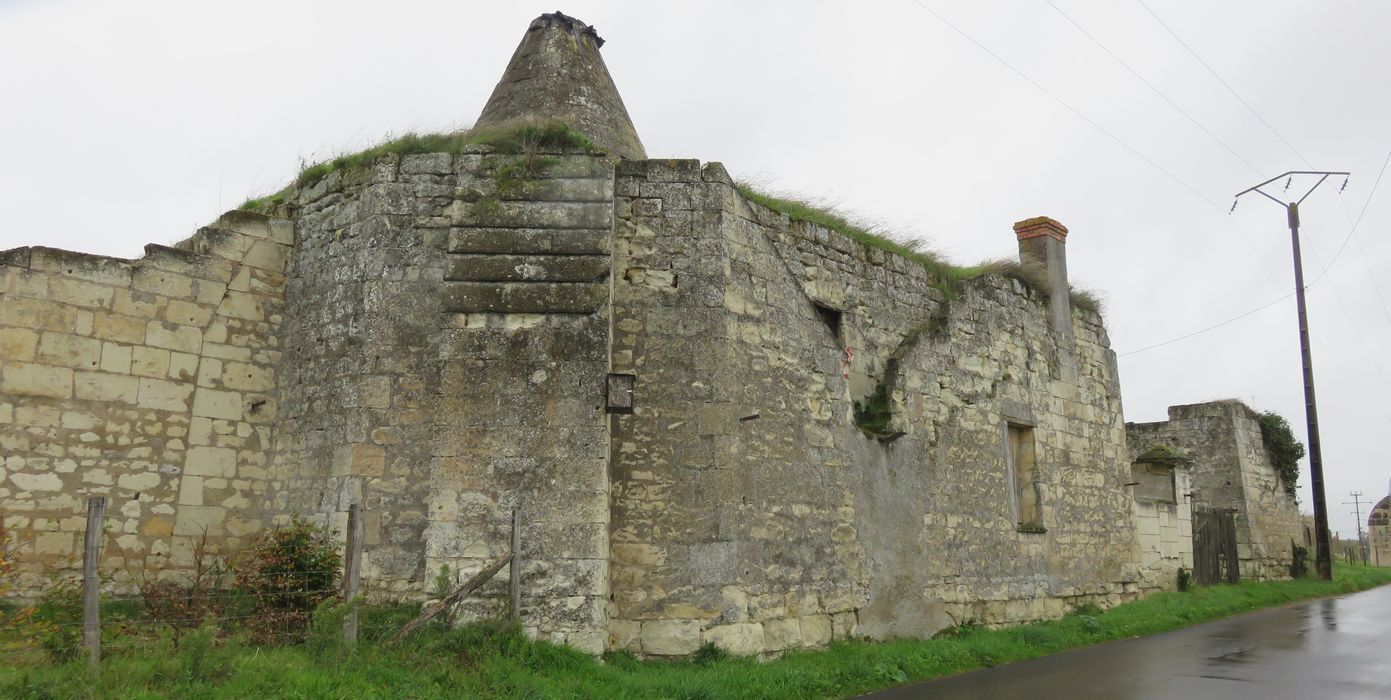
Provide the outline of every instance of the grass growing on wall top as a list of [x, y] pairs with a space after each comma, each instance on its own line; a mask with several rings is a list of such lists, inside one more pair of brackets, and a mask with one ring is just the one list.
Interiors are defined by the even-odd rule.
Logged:
[[292, 184], [272, 195], [249, 199], [241, 205], [240, 209], [257, 211], [284, 203], [290, 190], [311, 186], [334, 172], [366, 166], [387, 155], [405, 155], [439, 153], [458, 153], [467, 146], [478, 145], [492, 146], [498, 153], [518, 155], [541, 151], [574, 149], [595, 153], [600, 151], [586, 136], [561, 122], [526, 124], [509, 128], [467, 129], [449, 132], [424, 134], [408, 133], [354, 153], [341, 155], [303, 168]]
[[[625, 653], [606, 653], [602, 663], [578, 651], [525, 639], [515, 627], [497, 624], [472, 625], [448, 632], [432, 627], [396, 649], [363, 642], [354, 652], [334, 643], [254, 648], [234, 638], [175, 648], [166, 640], [155, 640], [139, 648], [113, 646], [97, 674], [88, 674], [84, 660], [33, 665], [0, 664], [0, 696], [8, 698], [367, 698], [408, 697], [420, 699], [470, 697], [506, 698], [701, 699], [767, 699], [842, 698], [881, 688], [1038, 657], [1072, 648], [1166, 631], [1213, 619], [1298, 600], [1356, 591], [1391, 582], [1391, 568], [1339, 565], [1332, 583], [1313, 579], [1204, 587], [1185, 593], [1162, 593], [1103, 612], [1089, 606], [1058, 620], [995, 630], [963, 626], [931, 640], [900, 640], [883, 643], [836, 641], [827, 651], [791, 652], [772, 662], [730, 657], [712, 650], [681, 661], [640, 661]], [[363, 609], [363, 629], [378, 629], [379, 612]], [[392, 624], [402, 623], [415, 613], [410, 607], [390, 613]], [[324, 624], [324, 634], [337, 634], [337, 625]]]
[[[839, 233], [862, 244], [906, 259], [923, 267], [928, 274], [930, 283], [949, 299], [957, 296], [963, 283], [986, 274], [999, 274], [1019, 280], [1029, 288], [1046, 296], [1048, 292], [1046, 282], [1019, 264], [1017, 260], [1000, 259], [969, 266], [954, 265], [932, 251], [925, 249], [920, 241], [906, 239], [872, 225], [857, 221], [829, 206], [802, 199], [776, 196], [766, 193], [747, 183], [741, 182], [735, 186], [746, 199], [788, 216], [791, 220], [812, 223]], [[1072, 289], [1070, 296], [1073, 307], [1100, 314], [1102, 310], [1102, 303], [1095, 293], [1086, 290]]]

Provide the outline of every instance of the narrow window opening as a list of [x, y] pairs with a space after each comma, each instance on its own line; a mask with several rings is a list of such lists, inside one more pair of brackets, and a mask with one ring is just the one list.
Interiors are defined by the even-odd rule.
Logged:
[[1041, 487], [1037, 465], [1033, 428], [1028, 426], [1009, 424], [1007, 430], [1007, 453], [1008, 467], [1013, 481], [1015, 513], [1018, 530], [1026, 532], [1043, 532]]
[[840, 310], [814, 302], [813, 304], [819, 318], [828, 328], [839, 344], [843, 345], [842, 330], [842, 313]]

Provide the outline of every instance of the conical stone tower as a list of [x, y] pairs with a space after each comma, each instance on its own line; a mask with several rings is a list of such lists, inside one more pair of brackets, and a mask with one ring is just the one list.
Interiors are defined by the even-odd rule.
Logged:
[[592, 27], [572, 17], [557, 12], [540, 16], [532, 22], [476, 123], [476, 127], [497, 127], [529, 121], [547, 122], [560, 121], [581, 132], [609, 153], [628, 159], [646, 159], [646, 153], [599, 51], [604, 42]]

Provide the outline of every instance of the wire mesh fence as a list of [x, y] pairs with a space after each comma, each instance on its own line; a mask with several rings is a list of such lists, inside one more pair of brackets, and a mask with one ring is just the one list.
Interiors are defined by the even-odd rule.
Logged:
[[[53, 580], [37, 602], [21, 605], [0, 602], [0, 665], [20, 666], [87, 659], [95, 666], [101, 658], [178, 649], [187, 639], [230, 638], [255, 645], [320, 644], [390, 643], [429, 622], [447, 606], [429, 606], [424, 614], [415, 602], [364, 607], [360, 605], [363, 534], [362, 510], [355, 504], [348, 511], [346, 541], [339, 543], [328, 531], [301, 520], [261, 533], [251, 546], [225, 557], [213, 556], [205, 538], [193, 549], [191, 566], [170, 577], [159, 571], [128, 575], [130, 593], [101, 595], [102, 518], [107, 504], [102, 496], [89, 499], [82, 576]], [[489, 574], [438, 595], [452, 605], [471, 593], [514, 557], [510, 552]], [[0, 594], [14, 553], [0, 549]], [[515, 565], [509, 605], [515, 614], [520, 604]], [[519, 547], [515, 512], [512, 547]]]

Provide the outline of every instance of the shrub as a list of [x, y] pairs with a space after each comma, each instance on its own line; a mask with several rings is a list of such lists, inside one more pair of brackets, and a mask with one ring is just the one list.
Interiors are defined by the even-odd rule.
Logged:
[[346, 658], [352, 654], [353, 648], [344, 635], [344, 628], [348, 617], [360, 607], [360, 597], [355, 597], [352, 601], [340, 602], [334, 597], [321, 602], [313, 613], [311, 624], [305, 644], [318, 660], [322, 661]]
[[887, 386], [881, 382], [876, 387], [873, 393], [863, 401], [857, 400], [853, 401], [853, 414], [855, 423], [867, 436], [874, 437], [888, 434], [893, 415]]
[[1177, 574], [1177, 587], [1180, 592], [1185, 592], [1190, 590], [1192, 586], [1192, 576], [1190, 571], [1183, 567], [1179, 567]]
[[1297, 544], [1292, 544], [1292, 558], [1290, 570], [1291, 577], [1297, 579], [1306, 577], [1308, 573], [1308, 548]]
[[707, 666], [725, 660], [729, 657], [728, 653], [722, 648], [716, 645], [712, 642], [705, 642], [696, 651], [692, 656], [692, 660], [696, 665]]
[[209, 555], [206, 531], [193, 548], [193, 576], [185, 582], [161, 578], [159, 570], [152, 576], [147, 568], [140, 573], [140, 593], [145, 613], [149, 619], [167, 628], [171, 634], [174, 647], [178, 648], [185, 632], [199, 627], [219, 612], [219, 601], [224, 600], [223, 593], [224, 571], [221, 563]]
[[1295, 498], [1299, 470], [1298, 461], [1305, 456], [1305, 447], [1295, 437], [1286, 419], [1275, 411], [1266, 411], [1259, 414], [1258, 420], [1264, 445], [1273, 467], [1279, 475], [1287, 493], [1291, 499]]
[[38, 608], [30, 620], [30, 635], [55, 663], [76, 659], [81, 649], [83, 614], [83, 589], [79, 579], [56, 579], [42, 594]]
[[250, 597], [252, 603], [247, 626], [253, 642], [303, 642], [315, 609], [322, 603], [336, 596], [342, 561], [328, 531], [295, 517], [289, 525], [262, 533], [251, 548], [232, 561], [236, 588]]

